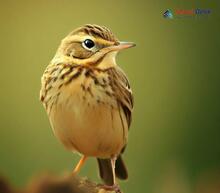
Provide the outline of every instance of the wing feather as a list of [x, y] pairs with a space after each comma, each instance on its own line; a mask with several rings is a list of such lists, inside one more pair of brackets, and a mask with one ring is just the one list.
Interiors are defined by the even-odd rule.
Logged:
[[129, 128], [132, 120], [133, 101], [133, 96], [132, 91], [130, 87], [130, 84], [124, 72], [119, 67], [109, 68], [110, 77], [111, 81], [111, 85], [114, 92], [114, 94], [118, 102], [121, 106], [126, 117], [126, 118], [128, 126]]

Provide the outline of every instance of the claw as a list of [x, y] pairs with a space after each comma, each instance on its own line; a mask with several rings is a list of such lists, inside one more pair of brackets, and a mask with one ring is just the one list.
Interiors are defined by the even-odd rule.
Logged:
[[114, 191], [116, 193], [123, 193], [120, 189], [119, 185], [117, 184], [111, 186], [102, 184], [99, 184], [98, 187], [101, 187], [99, 188], [104, 189], [108, 191]]

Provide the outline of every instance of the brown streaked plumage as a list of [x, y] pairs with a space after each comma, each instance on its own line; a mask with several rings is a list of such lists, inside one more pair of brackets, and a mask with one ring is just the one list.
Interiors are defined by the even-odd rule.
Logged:
[[127, 170], [121, 156], [127, 144], [128, 132], [131, 122], [131, 118], [133, 106], [133, 98], [128, 79], [123, 71], [117, 65], [115, 61], [115, 57], [120, 50], [134, 46], [134, 43], [120, 43], [110, 30], [102, 26], [86, 24], [85, 26], [78, 28], [65, 37], [62, 41], [55, 56], [46, 69], [42, 77], [42, 85], [40, 93], [40, 98], [46, 110], [55, 135], [64, 145], [67, 149], [81, 153], [83, 157], [73, 172], [77, 172], [85, 161], [87, 157], [97, 157], [101, 177], [104, 181], [107, 189], [111, 188], [120, 191], [118, 187], [115, 183], [115, 175], [121, 179], [127, 179], [128, 175]]

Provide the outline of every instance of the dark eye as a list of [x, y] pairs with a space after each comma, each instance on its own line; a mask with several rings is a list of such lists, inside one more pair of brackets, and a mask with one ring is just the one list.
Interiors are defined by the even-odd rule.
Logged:
[[90, 49], [94, 47], [95, 45], [95, 43], [90, 39], [86, 39], [85, 41], [84, 39], [83, 45], [85, 48]]

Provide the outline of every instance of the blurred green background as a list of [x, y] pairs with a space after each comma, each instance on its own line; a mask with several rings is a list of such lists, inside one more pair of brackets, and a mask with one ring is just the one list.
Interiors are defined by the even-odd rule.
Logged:
[[[109, 27], [120, 40], [132, 41], [138, 44], [136, 48], [127, 50], [120, 54], [117, 59], [118, 63], [128, 75], [132, 86], [135, 98], [135, 107], [128, 146], [124, 156], [129, 169], [130, 176], [128, 181], [120, 183], [125, 193], [143, 192], [156, 193], [179, 193], [200, 192], [209, 186], [212, 190], [220, 180], [220, 93], [219, 89], [220, 81], [220, 64], [219, 60], [220, 42], [220, 3], [216, 1], [152, 1], [100, 0], [94, 1], [56, 0], [38, 1], [10, 0], [0, 2], [0, 19], [1, 23], [0, 38], [1, 69], [0, 122], [0, 174], [8, 177], [15, 186], [24, 186], [30, 177], [43, 171], [51, 171], [61, 175], [64, 171], [71, 171], [79, 159], [78, 155], [66, 151], [53, 135], [47, 116], [39, 100], [40, 78], [45, 68], [55, 53], [61, 39], [73, 29], [87, 23], [94, 23]], [[175, 18], [171, 20], [163, 18], [162, 14], [168, 8], [172, 10], [179, 9], [193, 9], [198, 8], [211, 9], [211, 14], [207, 17]], [[80, 173], [81, 176], [86, 176], [98, 182], [97, 167], [95, 159], [90, 159]]]

